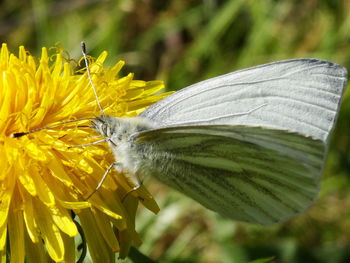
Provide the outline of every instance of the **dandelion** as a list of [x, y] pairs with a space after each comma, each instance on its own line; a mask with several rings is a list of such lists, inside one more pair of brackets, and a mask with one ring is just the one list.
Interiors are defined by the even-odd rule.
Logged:
[[[74, 72], [74, 66], [65, 60], [61, 51], [56, 50], [54, 55], [49, 56], [47, 48], [43, 48], [39, 62], [21, 46], [18, 57], [8, 51], [6, 44], [2, 44], [0, 58], [0, 152], [1, 156], [0, 221], [0, 250], [2, 263], [8, 257], [14, 262], [36, 262], [40, 259], [45, 262], [51, 259], [55, 261], [75, 262], [75, 237], [79, 234], [77, 225], [82, 228], [93, 262], [114, 262], [115, 252], [119, 252], [119, 257], [125, 258], [132, 243], [139, 246], [141, 241], [135, 230], [135, 216], [139, 201], [152, 212], [157, 213], [159, 209], [153, 198], [143, 186], [126, 195], [133, 187], [124, 176], [114, 171], [109, 174], [102, 187], [88, 199], [85, 198], [93, 192], [107, 168], [114, 161], [106, 143], [76, 148], [70, 146], [87, 144], [97, 140], [88, 120], [66, 123], [54, 126], [50, 125], [70, 120], [92, 118], [100, 114], [91, 88], [86, 73]], [[102, 66], [108, 53], [104, 52], [90, 66], [93, 81], [105, 112], [116, 117], [134, 117], [151, 104], [163, 98], [166, 94], [156, 95], [159, 90], [163, 89], [163, 83], [159, 81], [141, 81], [133, 79], [133, 74], [118, 78], [117, 75], [125, 63], [120, 61], [110, 68]], [[16, 138], [10, 135], [46, 126], [50, 127]]]

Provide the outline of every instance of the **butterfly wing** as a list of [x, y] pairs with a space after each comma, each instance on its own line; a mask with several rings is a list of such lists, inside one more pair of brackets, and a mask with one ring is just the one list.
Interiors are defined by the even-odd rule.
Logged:
[[324, 144], [321, 140], [317, 140], [286, 131], [251, 127], [223, 125], [213, 125], [209, 126], [174, 127], [145, 131], [135, 135], [135, 146], [143, 162], [142, 169], [144, 173], [153, 175], [160, 181], [194, 199], [206, 207], [232, 219], [263, 224], [270, 224], [286, 220], [302, 212], [313, 203], [319, 188], [319, 178], [322, 168], [325, 149]]
[[143, 118], [151, 120], [159, 127], [201, 125], [218, 125], [222, 124], [267, 127], [292, 131], [326, 141], [335, 121], [346, 81], [346, 71], [343, 67], [330, 62], [313, 59], [296, 59], [271, 63], [238, 71], [197, 83], [179, 91], [154, 104], [141, 114]]
[[206, 207], [230, 218], [254, 223], [269, 224], [286, 220], [302, 212], [311, 205], [318, 192], [320, 174], [321, 174], [327, 140], [335, 122], [346, 81], [346, 71], [343, 67], [330, 62], [313, 59], [297, 59], [271, 63], [231, 73], [201, 82], [183, 89], [152, 105], [140, 116], [151, 121], [160, 128], [135, 134], [136, 149], [143, 157], [143, 172], [152, 174], [164, 183], [195, 199]]

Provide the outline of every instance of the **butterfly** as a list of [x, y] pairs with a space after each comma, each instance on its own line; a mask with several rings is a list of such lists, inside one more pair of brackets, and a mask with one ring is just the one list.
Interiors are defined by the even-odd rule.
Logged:
[[331, 62], [314, 59], [293, 59], [266, 64], [234, 72], [197, 83], [179, 91], [152, 105], [136, 118], [119, 118], [103, 115], [93, 120], [92, 126], [108, 143], [117, 161], [112, 166], [134, 180], [135, 186], [139, 184], [137, 177], [150, 176], [190, 197], [205, 207], [231, 219], [266, 225], [285, 221], [305, 211], [315, 200], [319, 191], [320, 178], [324, 164], [330, 135], [335, 124], [346, 82], [347, 74], [345, 68]]

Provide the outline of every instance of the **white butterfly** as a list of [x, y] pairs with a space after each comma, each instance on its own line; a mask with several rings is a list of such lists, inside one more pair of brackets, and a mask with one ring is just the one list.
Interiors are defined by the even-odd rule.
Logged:
[[117, 161], [114, 165], [119, 170], [133, 178], [143, 175], [152, 175], [160, 181], [194, 199], [206, 207], [232, 219], [263, 224], [270, 224], [287, 220], [306, 210], [314, 201], [319, 191], [319, 183], [327, 149], [327, 144], [330, 133], [335, 123], [346, 81], [346, 69], [336, 64], [315, 59], [297, 59], [271, 63], [227, 74], [192, 85], [152, 105], [137, 118], [119, 118], [103, 115], [93, 121], [93, 127], [105, 138], [113, 152]]

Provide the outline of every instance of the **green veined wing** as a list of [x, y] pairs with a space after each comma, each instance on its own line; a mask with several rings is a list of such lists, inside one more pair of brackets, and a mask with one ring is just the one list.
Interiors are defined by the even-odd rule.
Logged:
[[145, 154], [143, 149], [151, 149], [152, 154], [145, 157], [143, 172], [151, 174], [166, 185], [176, 189], [197, 201], [206, 207], [232, 219], [263, 224], [271, 224], [287, 220], [302, 212], [312, 204], [317, 195], [319, 188], [319, 179], [322, 169], [325, 151], [325, 144], [321, 141], [286, 131], [253, 127], [222, 125], [175, 127], [146, 131], [134, 136], [138, 152]]

